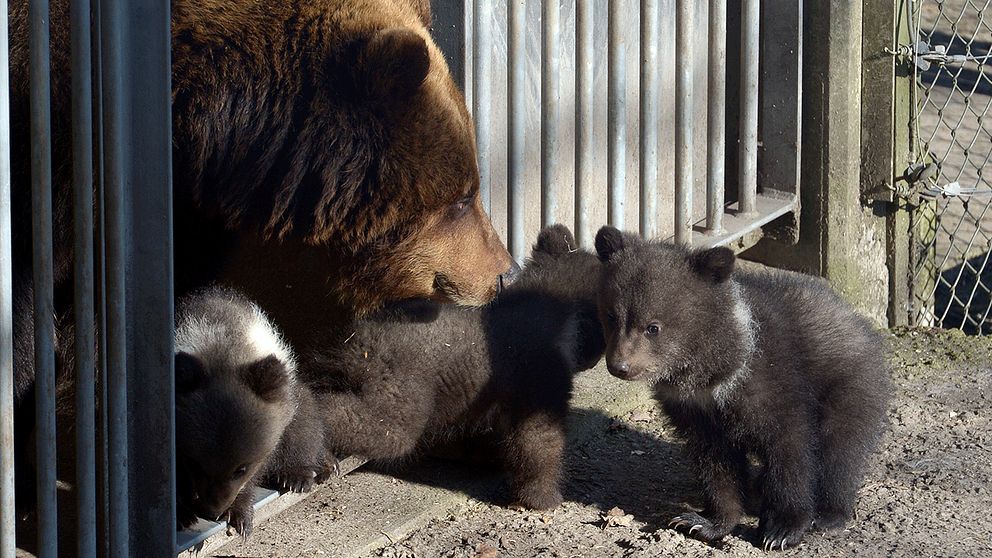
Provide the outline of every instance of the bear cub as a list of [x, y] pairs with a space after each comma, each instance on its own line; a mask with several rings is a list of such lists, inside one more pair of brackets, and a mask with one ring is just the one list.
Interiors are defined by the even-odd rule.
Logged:
[[596, 309], [596, 278], [600, 264], [594, 253], [577, 250], [575, 239], [566, 227], [558, 225], [542, 229], [529, 261], [517, 280], [488, 307], [472, 309], [423, 301], [393, 307], [377, 315], [351, 324], [348, 335], [311, 360], [310, 378], [318, 386], [318, 400], [328, 434], [328, 447], [338, 454], [353, 454], [380, 461], [399, 460], [459, 436], [497, 439], [502, 460], [509, 472], [513, 504], [534, 509], [554, 508], [563, 500], [559, 488], [573, 375], [596, 365], [605, 349]]
[[[603, 263], [599, 307], [607, 344], [606, 354], [609, 373], [622, 379], [647, 381], [698, 466], [706, 503], [705, 515], [687, 513], [674, 518], [672, 524], [703, 540], [716, 541], [728, 534], [740, 521], [747, 504], [755, 504], [765, 549], [783, 549], [797, 544], [812, 524], [821, 529], [841, 528], [851, 516], [868, 457], [880, 436], [892, 387], [880, 335], [820, 279], [788, 272], [735, 270], [735, 253], [724, 247], [698, 251], [644, 240], [605, 226], [598, 233], [594, 245]], [[751, 459], [758, 463], [757, 502], [746, 501]]]
[[296, 364], [292, 352], [260, 308], [234, 291], [213, 287], [185, 297], [177, 304], [175, 350], [178, 526], [185, 529], [196, 523], [198, 516], [213, 520], [227, 519], [228, 525], [245, 538], [251, 534], [255, 485], [263, 483], [302, 493], [330, 476], [334, 460], [324, 452], [323, 422], [317, 413], [313, 393], [296, 378]]

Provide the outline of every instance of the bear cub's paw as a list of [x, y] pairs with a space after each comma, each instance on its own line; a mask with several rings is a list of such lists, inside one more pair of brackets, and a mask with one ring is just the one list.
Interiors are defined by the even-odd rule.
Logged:
[[336, 477], [341, 477], [340, 463], [334, 454], [325, 454], [319, 461], [318, 467], [315, 469], [316, 475], [314, 480], [318, 484], [324, 483], [333, 476]]
[[826, 510], [818, 513], [813, 523], [816, 530], [827, 531], [841, 529], [845, 527], [850, 519], [850, 514], [845, 511], [832, 511]]
[[563, 501], [563, 497], [560, 491], [557, 487], [544, 487], [532, 486], [516, 490], [514, 500], [510, 507], [516, 509], [520, 508], [534, 510], [548, 510], [558, 507]]
[[323, 467], [317, 468], [309, 466], [300, 466], [296, 467], [287, 467], [275, 472], [271, 478], [270, 483], [278, 489], [298, 493], [309, 492], [318, 481], [318, 477], [322, 475]]
[[774, 514], [761, 520], [759, 526], [762, 533], [762, 549], [767, 550], [784, 550], [790, 546], [796, 546], [801, 540], [812, 524], [809, 519], [798, 514]]
[[227, 524], [227, 534], [230, 535], [232, 529], [246, 541], [250, 536], [253, 528], [254, 505], [250, 498], [242, 498], [238, 497], [225, 516]]
[[734, 526], [733, 524], [715, 523], [696, 513], [689, 512], [675, 517], [669, 522], [669, 527], [678, 530], [686, 531], [687, 535], [709, 543], [717, 542], [730, 533]]

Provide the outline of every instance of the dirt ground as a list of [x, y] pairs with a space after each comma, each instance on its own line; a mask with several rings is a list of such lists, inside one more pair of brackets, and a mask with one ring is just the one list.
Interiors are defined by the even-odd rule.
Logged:
[[[891, 424], [871, 462], [864, 487], [860, 492], [855, 519], [846, 530], [824, 534], [810, 534], [798, 548], [786, 550], [783, 555], [884, 557], [992, 557], [992, 385], [992, 338], [967, 337], [955, 331], [903, 331], [891, 334], [893, 372], [897, 390], [889, 415]], [[656, 556], [719, 557], [761, 556], [754, 520], [740, 527], [717, 548], [691, 539], [666, 527], [670, 516], [701, 503], [691, 467], [660, 413], [644, 408], [615, 423], [568, 453], [566, 503], [549, 513], [518, 512], [502, 507], [499, 494], [479, 496], [413, 533], [410, 537], [378, 551], [373, 555], [385, 558], [608, 557]], [[602, 517], [614, 506], [624, 510], [607, 523]]]

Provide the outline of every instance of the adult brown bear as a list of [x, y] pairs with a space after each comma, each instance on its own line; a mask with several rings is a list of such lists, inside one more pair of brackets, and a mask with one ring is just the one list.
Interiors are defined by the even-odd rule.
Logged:
[[[427, 0], [314, 0], [306, 2], [243, 0], [172, 0], [176, 294], [219, 280], [238, 288], [265, 307], [295, 345], [305, 345], [310, 328], [338, 312], [363, 313], [393, 299], [422, 296], [471, 306], [491, 300], [513, 264], [479, 203], [474, 133], [463, 99], [424, 24], [431, 19]], [[30, 314], [30, 214], [29, 186], [27, 0], [14, 0], [10, 3], [12, 111], [14, 158], [14, 220], [17, 316]], [[71, 286], [68, 1], [51, 2], [53, 147], [56, 245], [56, 289], [60, 312], [66, 310]], [[16, 333], [25, 349], [18, 371], [18, 396], [31, 386], [29, 319]]]
[[[480, 205], [473, 129], [464, 102], [425, 26], [430, 18], [428, 0], [173, 0], [173, 172], [175, 211], [175, 279], [177, 296], [216, 280], [237, 288], [265, 308], [295, 346], [304, 351], [312, 328], [343, 312], [362, 314], [393, 298], [423, 297], [475, 306], [491, 300], [513, 264]], [[32, 425], [33, 348], [31, 289], [31, 227], [27, 0], [13, 0], [9, 3], [12, 129], [16, 428], [19, 456]], [[52, 124], [56, 313], [71, 315], [71, 198], [69, 34], [68, 0], [51, 1]], [[30, 495], [30, 480], [18, 474], [18, 484]]]

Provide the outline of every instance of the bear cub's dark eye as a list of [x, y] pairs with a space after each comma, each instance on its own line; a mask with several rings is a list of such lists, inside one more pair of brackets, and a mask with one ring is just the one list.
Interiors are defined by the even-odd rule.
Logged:
[[647, 326], [646, 331], [647, 336], [657, 336], [660, 331], [660, 326], [655, 322], [653, 322]]
[[246, 465], [242, 465], [235, 470], [232, 476], [233, 479], [238, 479], [242, 477], [246, 474], [248, 466]]

